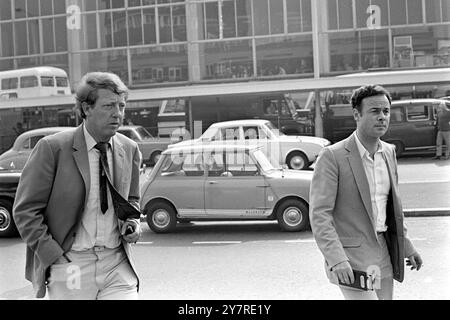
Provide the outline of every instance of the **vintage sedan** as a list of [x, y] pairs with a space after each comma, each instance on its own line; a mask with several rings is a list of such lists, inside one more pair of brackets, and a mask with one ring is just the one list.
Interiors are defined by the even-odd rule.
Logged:
[[276, 220], [283, 231], [300, 231], [309, 228], [308, 206], [310, 185], [313, 171], [300, 171], [274, 167], [259, 147], [240, 145], [222, 145], [198, 144], [190, 146], [173, 147], [163, 152], [161, 157], [142, 185], [141, 209], [151, 230], [157, 233], [166, 233], [174, 230], [178, 221], [210, 220]]
[[220, 122], [212, 124], [198, 139], [183, 141], [173, 145], [178, 146], [202, 143], [246, 144], [252, 146], [261, 146], [263, 151], [275, 167], [285, 164], [291, 169], [300, 170], [307, 169], [316, 159], [321, 149], [331, 143], [327, 140], [322, 138], [307, 136], [298, 136], [286, 135], [281, 132], [268, 120], [255, 119], [241, 120]]
[[16, 191], [20, 178], [21, 173], [20, 170], [14, 170], [4, 169], [0, 167], [0, 237], [9, 237], [18, 236], [18, 232], [13, 219], [12, 214], [12, 209]]
[[169, 144], [174, 142], [169, 138], [165, 138], [153, 137], [145, 128], [141, 126], [131, 125], [128, 125], [119, 127], [118, 132], [137, 142], [143, 158], [143, 162], [150, 165], [155, 165], [160, 156], [161, 152], [165, 150]]
[[23, 133], [17, 137], [11, 149], [7, 150], [7, 151], [0, 155], [0, 168], [6, 169], [17, 170], [22, 170], [32, 151], [37, 142], [44, 137], [52, 134], [70, 129], [73, 129], [73, 127], [45, 127], [47, 128], [42, 128], [30, 130]]

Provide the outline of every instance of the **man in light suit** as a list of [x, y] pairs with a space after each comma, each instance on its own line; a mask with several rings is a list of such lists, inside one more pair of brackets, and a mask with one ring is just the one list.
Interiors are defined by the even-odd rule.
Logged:
[[[138, 241], [140, 234], [139, 209], [139, 169], [141, 162], [141, 154], [135, 142], [116, 132], [123, 120], [128, 90], [120, 78], [111, 73], [93, 72], [85, 75], [81, 80], [76, 92], [76, 106], [84, 121], [79, 127], [49, 136], [40, 140], [34, 149], [22, 173], [13, 210], [14, 218], [21, 236], [27, 245], [25, 277], [32, 282], [38, 299], [44, 297], [48, 288], [49, 299], [137, 299], [139, 282], [132, 258], [129, 244]], [[122, 209], [123, 202], [129, 208], [134, 215], [124, 215]], [[120, 196], [114, 195], [113, 188]], [[117, 201], [121, 196], [122, 204]], [[105, 146], [100, 152], [99, 146]]]
[[389, 127], [391, 99], [389, 93], [381, 86], [371, 85], [361, 87], [353, 92], [352, 99], [353, 115], [357, 125], [356, 130], [346, 139], [323, 149], [316, 163], [310, 193], [310, 219], [312, 230], [318, 246], [324, 256], [327, 276], [332, 283], [352, 284], [356, 281], [353, 270], [363, 271], [376, 276], [374, 291], [366, 291], [339, 284], [345, 299], [393, 299], [393, 279], [402, 282], [404, 277], [404, 258], [408, 258], [407, 264], [413, 269], [420, 270], [423, 261], [406, 235], [401, 202], [399, 196], [397, 166], [394, 146], [380, 140]]

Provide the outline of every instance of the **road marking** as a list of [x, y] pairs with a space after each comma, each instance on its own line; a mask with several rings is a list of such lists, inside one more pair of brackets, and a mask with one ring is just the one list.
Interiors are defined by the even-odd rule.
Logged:
[[420, 180], [414, 181], [414, 180], [412, 181], [399, 181], [399, 185], [406, 184], [414, 184], [437, 183], [446, 183], [450, 182], [450, 180]]
[[410, 238], [411, 241], [425, 241], [428, 239], [426, 238]]
[[243, 242], [241, 241], [194, 241], [191, 243], [196, 244], [238, 244]]
[[145, 242], [139, 241], [141, 242], [134, 243], [134, 245], [142, 245], [153, 244], [153, 242]]
[[283, 242], [288, 243], [311, 243], [316, 241], [313, 239], [298, 239], [296, 240], [286, 240]]

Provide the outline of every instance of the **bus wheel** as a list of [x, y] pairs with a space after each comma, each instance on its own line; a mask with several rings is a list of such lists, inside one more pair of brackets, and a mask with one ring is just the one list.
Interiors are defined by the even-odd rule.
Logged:
[[12, 214], [12, 203], [10, 200], [4, 199], [0, 199], [0, 237], [9, 237], [16, 236], [18, 233], [17, 229], [14, 222]]
[[161, 156], [161, 151], [156, 151], [151, 154], [150, 159], [149, 159], [151, 164], [155, 165]]
[[297, 151], [289, 154], [286, 160], [286, 164], [287, 164], [289, 169], [300, 170], [306, 169], [309, 165], [309, 163], [307, 157], [301, 152]]

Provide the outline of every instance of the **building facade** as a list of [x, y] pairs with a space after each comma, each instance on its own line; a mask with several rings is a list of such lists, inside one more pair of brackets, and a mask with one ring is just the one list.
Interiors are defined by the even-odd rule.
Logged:
[[76, 84], [80, 77], [88, 71], [110, 71], [119, 75], [130, 88], [183, 86], [193, 84], [274, 79], [321, 77], [381, 68], [399, 69], [450, 66], [450, 0], [1, 0], [0, 5], [0, 70], [6, 70], [44, 65], [60, 67], [68, 72], [72, 84]]

